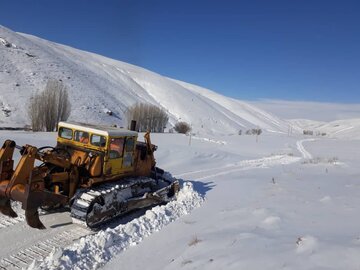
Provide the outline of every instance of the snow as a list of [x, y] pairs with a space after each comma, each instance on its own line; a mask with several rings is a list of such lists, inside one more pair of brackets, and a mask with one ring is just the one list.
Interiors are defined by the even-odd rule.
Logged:
[[[95, 54], [83, 51], [26, 34], [16, 33], [0, 25], [0, 36], [1, 40], [0, 47], [0, 127], [22, 127], [30, 122], [27, 116], [27, 105], [32, 94], [43, 90], [48, 79], [59, 79], [68, 87], [72, 105], [72, 112], [69, 120], [93, 123], [106, 123], [119, 126], [127, 126], [127, 121], [125, 115], [127, 108], [135, 103], [144, 102], [158, 106], [168, 113], [169, 119], [168, 130], [179, 121], [188, 122], [192, 127], [192, 132], [199, 137], [207, 136], [237, 134], [253, 128], [260, 128], [265, 132], [285, 134], [292, 133], [302, 133], [304, 128], [311, 127], [320, 132], [326, 132], [328, 136], [347, 138], [360, 137], [360, 104], [327, 104], [304, 102], [270, 101], [247, 102], [223, 96], [211, 90], [198, 86], [169, 78], [142, 68]], [[329, 121], [331, 116], [342, 122], [325, 122], [321, 123], [287, 120], [291, 118], [298, 118], [305, 115], [307, 119]]]
[[267, 99], [262, 100], [254, 101], [249, 101], [249, 103], [257, 107], [276, 115], [277, 116], [284, 119], [311, 119], [312, 121], [325, 122], [330, 122], [338, 120], [351, 119], [359, 118], [360, 112], [360, 103], [328, 103], [324, 102], [302, 101], [271, 100]]
[[318, 244], [318, 240], [314, 237], [310, 236], [306, 236], [302, 237], [299, 237], [297, 242], [297, 248], [296, 252], [299, 253], [314, 253], [316, 249]]
[[356, 118], [357, 119], [351, 119], [339, 120], [328, 122], [322, 122], [305, 119], [297, 119], [289, 120], [292, 124], [299, 127], [303, 130], [313, 131], [315, 135], [324, 135], [330, 137], [336, 138], [351, 139], [360, 139], [360, 119]]
[[198, 193], [193, 190], [193, 185], [189, 182], [185, 182], [182, 187], [175, 201], [170, 202], [166, 205], [162, 206], [158, 206], [146, 211], [145, 215], [135, 219], [124, 225], [120, 225], [112, 229], [108, 228], [97, 233], [80, 239], [77, 243], [66, 248], [60, 249], [55, 249], [42, 263], [38, 264], [35, 263], [31, 266], [35, 269], [95, 269], [107, 262], [114, 256], [132, 246], [136, 245], [151, 234], [160, 230], [165, 226], [182, 216], [190, 213], [192, 209], [200, 206], [204, 199]]
[[0, 25], [0, 37], [10, 43], [19, 45], [21, 49], [12, 47], [0, 46], [0, 109], [2, 104], [12, 110], [6, 115], [0, 112], [0, 126], [24, 125], [29, 123], [25, 104], [27, 104], [31, 95], [44, 89], [46, 83], [49, 78], [61, 80], [68, 87], [72, 105], [70, 120], [85, 122], [115, 124], [119, 126], [126, 126], [125, 112], [129, 106], [139, 102], [151, 103], [160, 107], [169, 114], [169, 128], [173, 127], [176, 122], [185, 121], [192, 125], [193, 132], [199, 134], [237, 134], [241, 128], [244, 131], [257, 127], [278, 132], [286, 132], [288, 128], [288, 122], [255, 107], [245, 102], [225, 97], [207, 89], [168, 78], [145, 69], [122, 62], [41, 39], [31, 35], [16, 33]]
[[325, 134], [329, 137], [342, 138], [349, 139], [360, 138], [360, 104], [340, 104], [330, 103], [289, 101], [273, 100], [261, 100], [263, 101], [248, 102], [262, 109], [270, 112], [278, 116], [288, 120], [289, 126], [298, 131], [309, 130], [314, 131], [314, 134]]
[[[154, 207], [125, 221], [118, 220], [97, 232], [80, 231], [81, 225], [68, 223], [70, 219], [67, 212], [44, 215], [40, 217], [48, 229], [44, 231], [29, 229], [21, 219], [14, 224], [0, 229], [0, 235], [4, 242], [16, 239], [0, 249], [0, 257], [5, 258], [46, 242], [65, 234], [74, 236], [52, 249], [49, 253], [32, 264], [29, 269], [119, 269], [120, 264], [128, 269], [262, 269], [341, 269], [358, 269], [360, 262], [358, 255], [360, 251], [359, 216], [360, 205], [358, 176], [360, 175], [358, 150], [360, 146], [360, 140], [340, 139], [320, 137], [315, 140], [298, 135], [292, 136], [268, 133], [259, 136], [258, 141], [252, 136], [220, 136], [210, 137], [206, 140], [193, 140], [189, 146], [189, 136], [178, 134], [152, 134], [152, 142], [159, 146], [156, 155], [158, 166], [165, 169], [181, 180], [183, 187], [178, 199], [166, 205]], [[53, 145], [55, 141], [55, 133], [35, 133], [19, 131], [0, 131], [0, 140], [13, 137], [18, 144]], [[319, 162], [306, 162], [310, 156]], [[16, 150], [16, 160], [20, 156]], [[226, 143], [213, 143], [221, 141]]]
[[306, 142], [310, 142], [315, 140], [313, 139], [303, 139], [305, 140], [298, 141], [297, 144], [297, 148], [305, 159], [312, 159], [312, 155], [305, 149], [303, 143]]
[[[48, 78], [62, 79], [69, 88], [73, 108], [71, 120], [93, 123], [125, 125], [124, 112], [127, 107], [137, 102], [149, 102], [163, 108], [170, 116], [170, 126], [179, 121], [188, 121], [193, 129], [191, 136], [179, 134], [152, 134], [152, 142], [158, 146], [156, 153], [157, 165], [181, 180], [182, 188], [176, 200], [115, 221], [96, 232], [89, 231], [78, 224], [73, 224], [67, 212], [42, 214], [40, 218], [48, 229], [41, 231], [30, 228], [25, 224], [23, 212], [18, 204], [13, 204], [20, 217], [14, 220], [0, 215], [0, 236], [4, 245], [0, 245], [0, 268], [59, 269], [135, 269], [302, 269], [360, 269], [360, 228], [359, 167], [360, 131], [359, 106], [278, 101], [246, 102], [228, 98], [204, 88], [165, 77], [145, 69], [28, 35], [17, 33], [0, 26], [0, 127], [21, 127], [29, 122], [25, 115], [27, 101], [34, 92], [42, 90]], [[36, 146], [55, 145], [56, 134], [0, 130], [0, 142], [9, 138], [15, 140], [18, 145], [31, 144]], [[259, 136], [237, 135], [240, 130], [245, 131], [252, 128], [262, 128], [264, 132]], [[302, 130], [314, 130], [314, 136], [302, 136]], [[21, 157], [16, 150], [15, 163]], [[8, 264], [7, 259], [16, 265]]]
[[[357, 241], [360, 220], [357, 214], [359, 204], [357, 177], [359, 170], [357, 164], [359, 158], [356, 148], [360, 146], [359, 141], [337, 140], [322, 138], [312, 141], [303, 141], [302, 137], [291, 137], [275, 135], [260, 136], [258, 143], [245, 137], [226, 137], [227, 144], [219, 146], [205, 141], [198, 141], [188, 147], [186, 137], [183, 138], [183, 151], [187, 151], [190, 162], [179, 159], [175, 165], [168, 156], [164, 159], [160, 153], [161, 166], [174, 172], [178, 177], [198, 182], [198, 190], [204, 190], [206, 200], [204, 204], [191, 214], [166, 227], [158, 234], [153, 235], [138, 245], [120, 254], [105, 265], [104, 269], [116, 269], [120, 264], [132, 269], [298, 269], [357, 269], [360, 262], [356, 254], [360, 251]], [[324, 159], [336, 156], [348, 167], [328, 163], [308, 164], [302, 162], [306, 157], [300, 150], [304, 150], [312, 156]], [[280, 159], [269, 159], [270, 153], [282, 153], [290, 149], [294, 159], [284, 165]], [[179, 155], [181, 146], [178, 142], [170, 144], [174, 149], [174, 159]], [[218, 159], [223, 155], [222, 151], [226, 151], [233, 161], [240, 158], [241, 162], [230, 162], [226, 158]], [[173, 138], [160, 135], [158, 141], [167, 144]], [[242, 154], [251, 151], [258, 157], [248, 160]], [[194, 236], [201, 240], [197, 245], [189, 246]], [[197, 170], [202, 162], [208, 164], [207, 169]], [[238, 149], [237, 158], [229, 151], [234, 148]], [[212, 151], [214, 155], [210, 161], [206, 151]], [[234, 170], [238, 164], [246, 169]], [[210, 150], [202, 147], [207, 144]], [[264, 166], [251, 166], [255, 163]]]

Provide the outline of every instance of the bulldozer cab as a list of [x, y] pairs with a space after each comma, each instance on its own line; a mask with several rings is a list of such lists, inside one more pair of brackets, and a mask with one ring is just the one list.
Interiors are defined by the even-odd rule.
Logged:
[[57, 141], [59, 146], [64, 147], [71, 150], [71, 163], [81, 166], [82, 164], [86, 163], [88, 158], [96, 157], [89, 168], [90, 175], [94, 177], [102, 175], [118, 175], [125, 174], [134, 170], [135, 150], [138, 133], [134, 131], [112, 127], [98, 126], [80, 123], [70, 122], [60, 122]]
[[135, 147], [136, 137], [132, 136], [119, 136], [115, 137], [108, 137], [108, 155], [106, 155], [105, 160], [104, 169], [105, 167], [105, 174], [119, 174], [133, 170], [134, 162], [134, 153]]

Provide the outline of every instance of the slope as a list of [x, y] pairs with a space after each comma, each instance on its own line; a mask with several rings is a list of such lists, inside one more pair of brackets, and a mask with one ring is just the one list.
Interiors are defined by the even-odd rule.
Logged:
[[[257, 127], [276, 132], [287, 132], [288, 124], [274, 116], [244, 102], [222, 96], [204, 88], [167, 78], [143, 68], [105, 57], [48, 41], [31, 35], [16, 33], [0, 25], [0, 108], [3, 112], [0, 116], [0, 124], [6, 126], [21, 125], [29, 123], [26, 113], [26, 105], [32, 94], [43, 89], [48, 79], [52, 78], [62, 80], [69, 90], [73, 109], [70, 118], [74, 120], [86, 122], [104, 122], [121, 126], [126, 125], [125, 112], [130, 105], [139, 102], [147, 102], [161, 107], [170, 115], [169, 128], [179, 121], [185, 121], [191, 123], [194, 132], [216, 134], [222, 134], [237, 133], [240, 128], [244, 130]], [[106, 114], [107, 109], [113, 112], [112, 117]]]
[[313, 130], [314, 134], [319, 133], [325, 134], [330, 137], [345, 139], [360, 139], [360, 119], [351, 119], [339, 120], [328, 122], [321, 122], [303, 119], [294, 119], [289, 121], [294, 125], [298, 126], [305, 130]]

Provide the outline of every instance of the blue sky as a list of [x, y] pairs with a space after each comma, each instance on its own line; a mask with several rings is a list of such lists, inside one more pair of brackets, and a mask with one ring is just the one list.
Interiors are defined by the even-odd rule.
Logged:
[[254, 100], [263, 98], [276, 99], [334, 102], [360, 103], [360, 1], [323, 1], [319, 0], [307, 1], [279, 1], [275, 0], [253, 1], [174, 0], [154, 1], [148, 0], [138, 1], [60, 0], [56, 1], [42, 0], [28, 0], [18, 1], [0, 0], [0, 24], [15, 31], [29, 33], [46, 39], [103, 55], [144, 67], [164, 75], [203, 86], [229, 96], [241, 99]]

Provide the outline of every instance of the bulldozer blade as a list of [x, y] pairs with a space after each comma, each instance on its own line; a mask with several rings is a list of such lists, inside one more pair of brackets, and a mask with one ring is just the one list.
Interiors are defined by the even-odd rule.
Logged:
[[33, 228], [42, 229], [46, 229], [46, 228], [41, 221], [40, 222], [39, 215], [37, 209], [27, 209], [29, 210], [25, 210], [25, 215], [26, 221], [29, 226]]
[[12, 209], [10, 201], [8, 198], [0, 198], [0, 212], [5, 215], [13, 218], [19, 217], [18, 216], [14, 210]]

